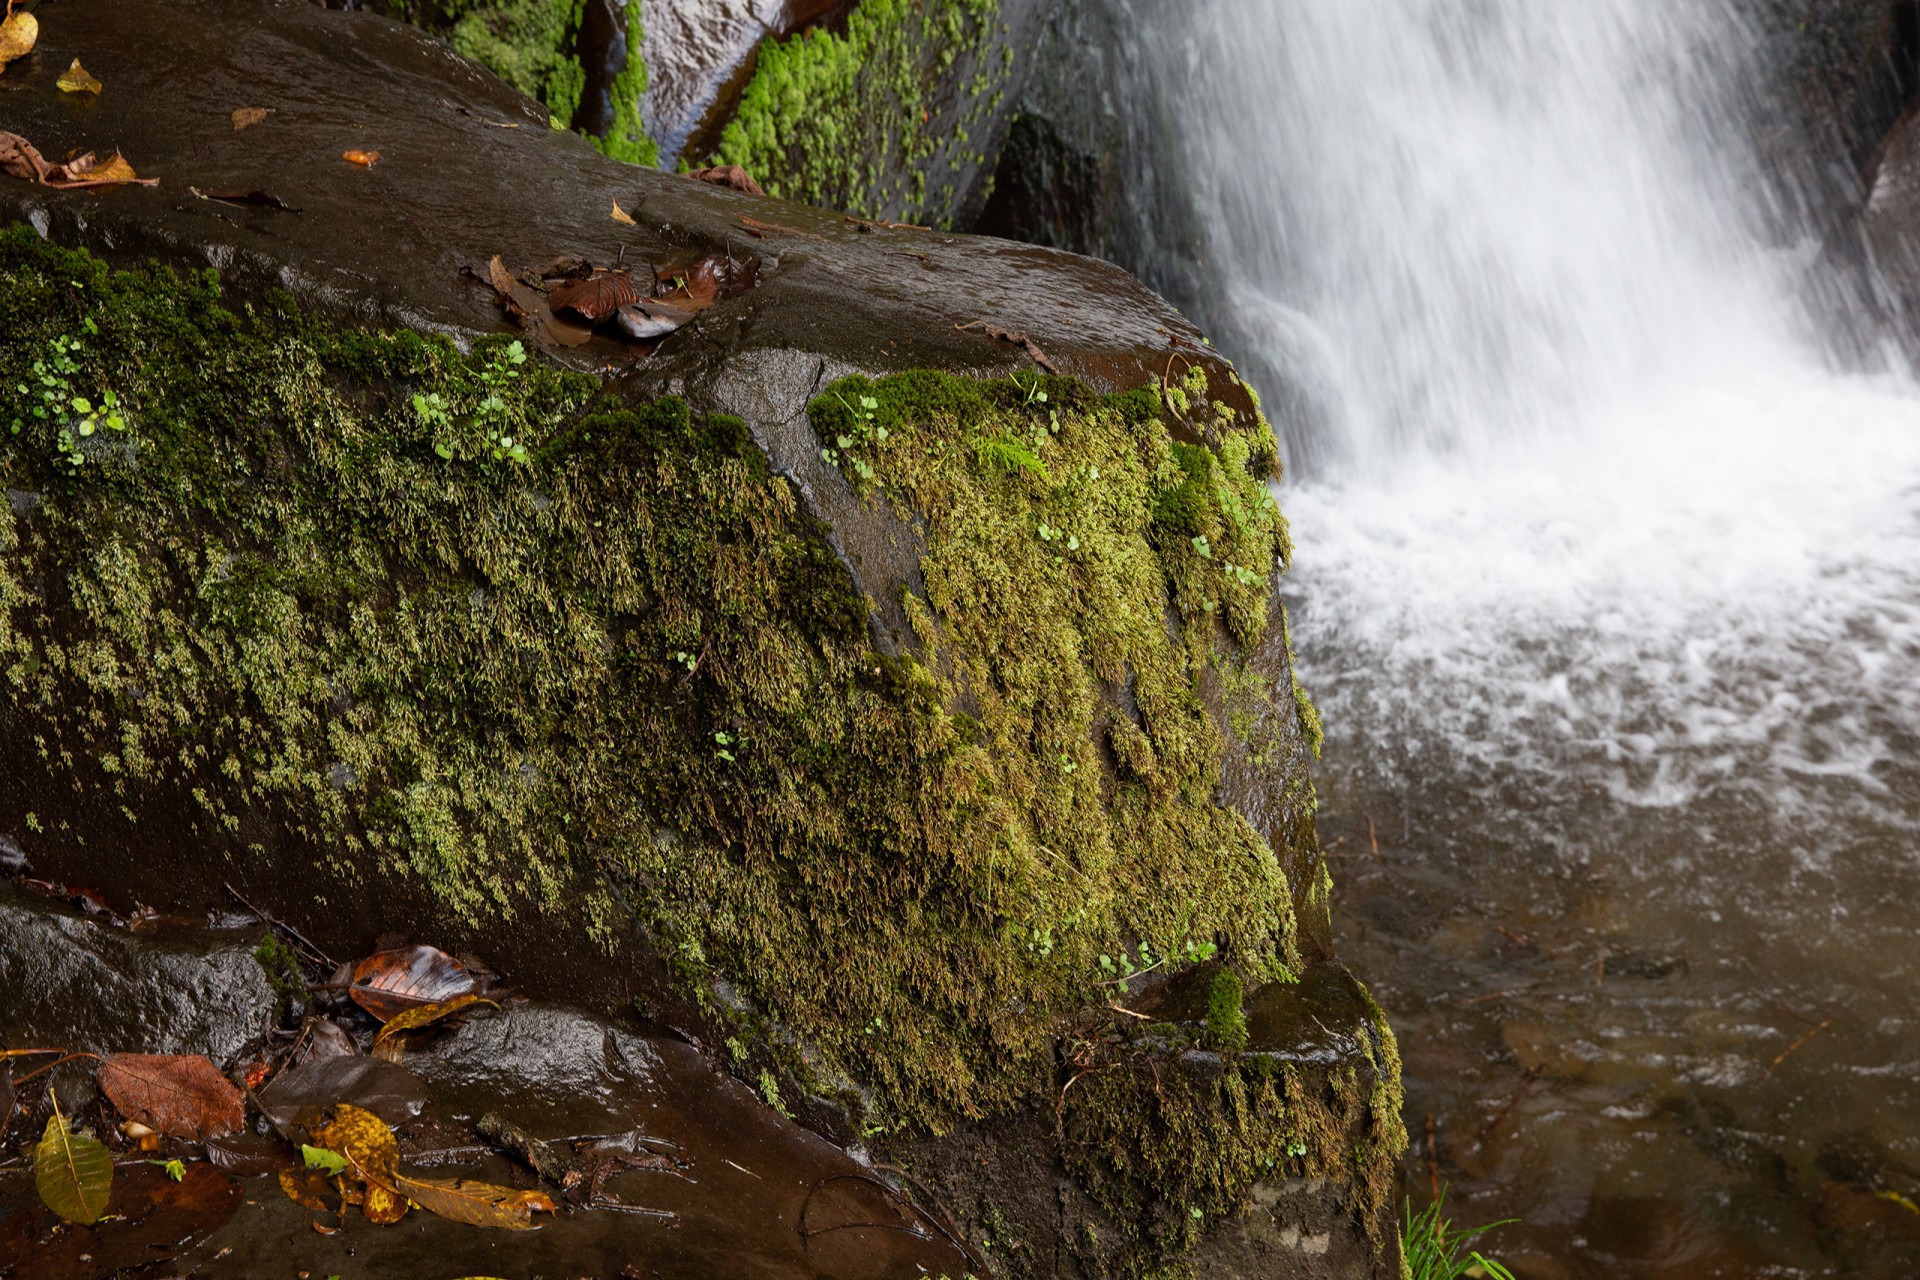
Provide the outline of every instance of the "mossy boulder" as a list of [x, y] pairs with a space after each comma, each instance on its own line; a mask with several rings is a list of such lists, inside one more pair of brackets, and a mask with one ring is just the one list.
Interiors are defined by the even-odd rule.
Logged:
[[[47, 28], [12, 97], [12, 125], [50, 153], [112, 141], [162, 186], [82, 194], [0, 186], [0, 480], [0, 726], [0, 827], [25, 843], [38, 869], [167, 908], [196, 906], [232, 884], [345, 954], [390, 928], [487, 954], [524, 988], [641, 1012], [713, 1049], [716, 1059], [821, 1132], [947, 1171], [969, 1142], [1030, 1143], [1040, 1159], [966, 1217], [985, 1236], [996, 1207], [1079, 1197], [1031, 1274], [1062, 1274], [1080, 1257], [1121, 1275], [1172, 1262], [1277, 1179], [1327, 1177], [1317, 1207], [1382, 1240], [1377, 1182], [1391, 1163], [1397, 1074], [1375, 1039], [1303, 1074], [1282, 1107], [1240, 1113], [1217, 1089], [1154, 1128], [1162, 1155], [1118, 1186], [1044, 1121], [1107, 1004], [1209, 960], [1230, 967], [1254, 1004], [1326, 962], [1327, 889], [1305, 769], [1318, 727], [1292, 675], [1277, 587], [1290, 547], [1270, 489], [1276, 445], [1252, 393], [1179, 316], [1115, 268], [1015, 246], [881, 228], [610, 162], [573, 137], [530, 126], [539, 110], [396, 23], [302, 6], [210, 5], [190, 33], [162, 6], [103, 0], [95, 22]], [[552, 352], [513, 332], [478, 275], [491, 254], [528, 264], [564, 253], [663, 264], [714, 251], [753, 259], [759, 284], [647, 351], [608, 340]], [[114, 86], [94, 105], [70, 102], [51, 80], [76, 55]], [[268, 190], [301, 212], [199, 199], [218, 190]], [[1215, 1052], [1238, 1053], [1225, 995], [1202, 1032]], [[371, 172], [341, 162], [343, 139], [384, 153]], [[268, 123], [235, 133], [235, 105], [272, 107]], [[1102, 1129], [1136, 1104], [1096, 1093]], [[1156, 1225], [1198, 1206], [1206, 1232]], [[243, 67], [251, 102], [228, 100]]]

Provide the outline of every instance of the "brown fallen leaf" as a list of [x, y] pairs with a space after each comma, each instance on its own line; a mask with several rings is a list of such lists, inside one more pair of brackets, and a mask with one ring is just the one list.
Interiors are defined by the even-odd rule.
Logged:
[[448, 1000], [403, 1010], [387, 1021], [375, 1036], [373, 1047], [375, 1056], [380, 1056], [379, 1051], [383, 1045], [402, 1033], [428, 1026], [475, 1004], [485, 1004], [497, 1008], [499, 1004], [476, 993], [464, 993]]
[[99, 94], [104, 87], [101, 82], [84, 69], [79, 59], [75, 58], [70, 66], [56, 81], [56, 87], [65, 92]]
[[0, 171], [27, 181], [38, 182], [43, 180], [49, 166], [35, 147], [24, 138], [16, 134], [0, 132]]
[[549, 302], [555, 311], [572, 311], [595, 323], [622, 307], [637, 301], [643, 296], [629, 272], [614, 271], [555, 287], [549, 295]]
[[396, 1190], [422, 1208], [443, 1218], [475, 1226], [525, 1230], [534, 1227], [530, 1216], [536, 1211], [551, 1213], [558, 1211], [549, 1195], [537, 1190], [519, 1190], [463, 1178], [427, 1179], [399, 1175], [396, 1180]]
[[242, 107], [231, 112], [232, 127], [236, 133], [264, 122], [267, 116], [271, 113], [270, 109], [255, 107]]
[[380, 152], [376, 150], [366, 150], [350, 149], [342, 153], [343, 160], [360, 167], [371, 168], [380, 160]]
[[705, 168], [688, 172], [685, 176], [707, 183], [724, 187], [754, 196], [765, 196], [766, 192], [750, 175], [746, 169], [739, 165], [725, 165]]
[[196, 1141], [232, 1133], [245, 1127], [244, 1095], [203, 1055], [112, 1054], [103, 1059], [98, 1075], [100, 1089], [123, 1115], [141, 1122], [164, 1134]]
[[[486, 281], [495, 291], [501, 306], [520, 327], [530, 333], [536, 343], [545, 346], [579, 346], [591, 340], [594, 332], [590, 324], [555, 314], [545, 293], [514, 277], [497, 255], [488, 264]], [[397, 1007], [434, 1001], [405, 1001]]]
[[[383, 1023], [409, 1008], [442, 1002], [463, 994], [483, 991], [482, 980], [453, 957], [431, 946], [416, 945], [377, 952], [356, 964], [351, 973], [349, 995], [356, 1003]], [[519, 303], [522, 289], [536, 307], [545, 301], [535, 291], [513, 279], [497, 254], [488, 264], [488, 280], [497, 291]]]
[[986, 337], [1021, 347], [1039, 368], [1050, 374], [1058, 375], [1058, 370], [1034, 340], [1023, 332], [1006, 330], [983, 321], [977, 321], [953, 326], [959, 330], [965, 331], [978, 328]]
[[10, 62], [24, 56], [32, 50], [37, 40], [38, 24], [34, 14], [27, 12], [11, 12], [11, 3], [8, 4], [9, 12], [4, 21], [0, 21], [0, 70]]
[[636, 225], [635, 220], [620, 207], [616, 196], [612, 201], [611, 217], [613, 222], [625, 225]]

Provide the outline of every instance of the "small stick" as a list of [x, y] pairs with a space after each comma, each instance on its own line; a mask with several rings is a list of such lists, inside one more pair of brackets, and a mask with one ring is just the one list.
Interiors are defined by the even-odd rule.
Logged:
[[1470, 998], [1461, 1002], [1463, 1007], [1476, 1005], [1502, 998], [1526, 993], [1532, 989], [1531, 985], [1493, 992]]
[[1435, 1122], [1432, 1114], [1428, 1113], [1425, 1118], [1425, 1130], [1427, 1142], [1427, 1159], [1432, 1197], [1437, 1202], [1440, 1198], [1441, 1192], [1437, 1154]]
[[1152, 1021], [1151, 1016], [1127, 1009], [1109, 1001], [1108, 1006], [1112, 1011], [1143, 1021]]
[[1772, 1060], [1767, 1069], [1769, 1074], [1778, 1067], [1791, 1055], [1833, 1025], [1834, 1018], [1828, 1018], [1802, 1035]]
[[1595, 985], [1597, 990], [1603, 986], [1606, 976], [1606, 970], [1608, 955], [1607, 949], [1604, 944], [1599, 949], [1596, 970], [1596, 980]]
[[515, 1156], [543, 1179], [557, 1186], [566, 1187], [578, 1181], [580, 1174], [578, 1161], [553, 1144], [535, 1137], [493, 1111], [481, 1116], [475, 1127], [477, 1132], [495, 1146]]
[[1374, 820], [1369, 813], [1366, 818], [1372, 858], [1376, 861], [1380, 860], [1379, 844]]
[[248, 900], [229, 882], [223, 882], [223, 887], [238, 901], [272, 929], [284, 932], [296, 942], [307, 948], [311, 959], [315, 960], [330, 971], [337, 967], [331, 957], [293, 926], [277, 919]]
[[1482, 1144], [1507, 1117], [1513, 1109], [1538, 1084], [1539, 1076], [1530, 1071], [1527, 1075], [1524, 1083], [1480, 1131], [1476, 1142]]
[[1496, 925], [1497, 931], [1518, 945], [1529, 947], [1533, 946], [1532, 940], [1523, 934], [1517, 933], [1501, 925]]

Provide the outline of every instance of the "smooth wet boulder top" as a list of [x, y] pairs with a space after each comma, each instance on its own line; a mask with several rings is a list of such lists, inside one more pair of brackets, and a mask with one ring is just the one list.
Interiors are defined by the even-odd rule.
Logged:
[[[371, 15], [327, 10], [301, 0], [69, 0], [46, 11], [36, 52], [0, 71], [0, 119], [54, 161], [74, 151], [118, 152], [159, 186], [64, 192], [0, 177], [0, 220], [30, 219], [45, 235], [119, 256], [214, 266], [242, 290], [279, 286], [339, 320], [479, 334], [510, 328], [483, 276], [495, 253], [516, 269], [575, 254], [602, 265], [655, 263], [717, 252], [759, 260], [759, 285], [666, 340], [661, 358], [719, 344], [725, 350], [829, 350], [853, 367], [929, 367], [982, 374], [1032, 366], [1025, 350], [955, 326], [978, 322], [1031, 335], [1060, 369], [1106, 389], [1148, 381], [1176, 346], [1211, 364], [1192, 325], [1125, 273], [1107, 264], [1009, 243], [857, 224], [830, 212], [721, 190], [685, 178], [607, 160], [579, 137], [550, 129], [543, 109], [417, 30]], [[98, 96], [60, 92], [54, 81], [76, 56], [106, 87]], [[195, 192], [267, 193], [301, 212], [197, 199]], [[629, 358], [622, 345], [597, 340], [567, 358], [590, 367]], [[233, 111], [264, 107], [265, 121], [237, 131]], [[342, 159], [348, 150], [380, 153], [371, 169]], [[616, 198], [636, 225], [613, 221]]]

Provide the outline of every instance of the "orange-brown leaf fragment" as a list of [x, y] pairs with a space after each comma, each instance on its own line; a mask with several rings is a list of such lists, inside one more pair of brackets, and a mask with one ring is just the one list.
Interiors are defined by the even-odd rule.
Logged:
[[24, 56], [32, 50], [37, 40], [38, 30], [37, 20], [31, 12], [11, 12], [0, 24], [0, 70], [10, 62]]
[[98, 95], [104, 87], [101, 82], [85, 70], [79, 59], [75, 58], [68, 69], [60, 75], [56, 81], [56, 87], [65, 92], [74, 93], [86, 93]]
[[620, 207], [616, 196], [612, 201], [611, 217], [613, 222], [625, 225], [636, 225], [635, 220]]
[[705, 168], [689, 172], [686, 176], [710, 184], [724, 187], [754, 196], [765, 196], [765, 191], [744, 167], [736, 164]]
[[419, 1179], [402, 1175], [397, 1180], [397, 1189], [415, 1204], [443, 1218], [476, 1226], [523, 1230], [534, 1227], [530, 1216], [536, 1211], [551, 1213], [557, 1210], [549, 1195], [536, 1190], [519, 1190], [468, 1179]]
[[231, 112], [232, 127], [236, 133], [264, 122], [271, 109], [256, 107], [242, 107]]
[[[328, 1199], [329, 1192], [334, 1191], [324, 1170], [287, 1167], [278, 1172], [278, 1181], [284, 1193], [296, 1203], [311, 1210], [323, 1212], [333, 1211], [340, 1206]], [[336, 1191], [332, 1200], [338, 1201], [339, 1197]]]
[[123, 1115], [168, 1135], [200, 1142], [240, 1130], [246, 1124], [243, 1094], [203, 1055], [112, 1054], [103, 1059], [98, 1075], [100, 1089]]
[[367, 168], [373, 167], [380, 159], [380, 152], [376, 150], [368, 150], [350, 149], [342, 152], [342, 158], [352, 164]]
[[129, 162], [118, 151], [108, 161], [100, 162], [89, 152], [63, 164], [49, 166], [42, 180], [48, 186], [63, 189], [84, 189], [133, 184], [154, 186], [159, 179], [139, 177]]

